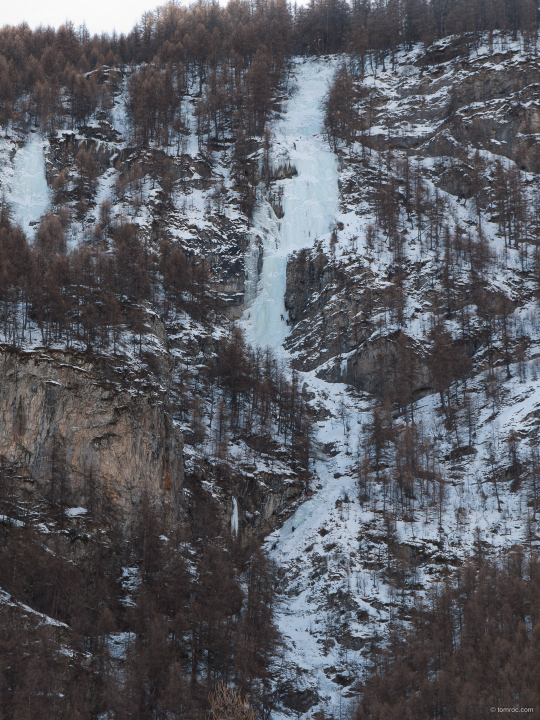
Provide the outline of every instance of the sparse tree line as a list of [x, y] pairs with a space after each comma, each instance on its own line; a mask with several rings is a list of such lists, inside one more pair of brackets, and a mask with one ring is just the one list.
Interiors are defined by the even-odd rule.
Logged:
[[403, 43], [426, 42], [449, 35], [501, 30], [525, 33], [530, 40], [537, 36], [537, 9], [531, 0], [478, 0], [474, 2], [427, 0], [388, 0], [378, 3], [325, 0], [292, 11], [283, 0], [252, 4], [244, 0], [223, 6], [213, 2], [198, 2], [187, 8], [171, 3], [146, 14], [128, 35], [90, 36], [84, 27], [77, 29], [68, 23], [58, 29], [42, 28], [33, 31], [25, 24], [0, 30], [0, 121], [6, 130], [10, 122], [38, 122], [52, 131], [65, 116], [73, 123], [83, 124], [99, 106], [106, 114], [121, 74], [130, 63], [140, 67], [130, 78], [130, 107], [136, 133], [143, 142], [168, 135], [174, 123], [182, 126], [181, 99], [191, 78], [198, 82], [200, 133], [220, 138], [225, 120], [252, 133], [261, 134], [272, 94], [282, 77], [285, 60], [293, 54], [315, 54], [349, 51], [363, 70], [368, 52], [377, 64]]
[[428, 45], [439, 39], [452, 35], [466, 37], [465, 46], [471, 46], [486, 32], [492, 40], [494, 31], [506, 31], [517, 37], [518, 32], [523, 32], [528, 43], [536, 41], [538, 24], [538, 9], [532, 0], [452, 0], [445, 2], [438, 0], [383, 0], [376, 2], [357, 0], [349, 4], [343, 0], [326, 0], [298, 8], [294, 18], [294, 49], [309, 54], [348, 52], [358, 72], [363, 73], [368, 62], [374, 67], [383, 66], [387, 60], [395, 61], [395, 53], [399, 46], [405, 45], [409, 47], [418, 42]]
[[[498, 271], [507, 274], [518, 271], [527, 281], [534, 298], [540, 298], [540, 225], [537, 211], [539, 199], [537, 188], [526, 185], [525, 175], [519, 168], [496, 161], [488, 164], [478, 152], [467, 153], [464, 149], [459, 157], [440, 159], [436, 165], [438, 173], [459, 173], [463, 181], [464, 197], [474, 199], [475, 221], [464, 225], [457, 219], [449, 221], [450, 207], [436, 183], [427, 181], [421, 164], [407, 152], [397, 154], [389, 150], [363, 157], [351, 182], [351, 192], [361, 187], [374, 221], [367, 228], [365, 237], [366, 255], [385, 260], [391, 272], [391, 285], [377, 293], [366, 290], [361, 299], [360, 323], [376, 315], [377, 326], [385, 331], [391, 328], [407, 333], [406, 294], [417, 291], [419, 282], [430, 303], [430, 322], [425, 334], [428, 351], [424, 359], [430, 366], [432, 383], [440, 398], [443, 411], [450, 400], [449, 389], [453, 382], [465, 378], [472, 367], [471, 358], [482, 357], [490, 373], [496, 365], [504, 365], [507, 378], [511, 375], [510, 365], [516, 363], [521, 374], [531, 326], [514, 314], [517, 304], [510, 291], [494, 286], [492, 280]], [[381, 377], [378, 395], [388, 395], [403, 408], [412, 402], [414, 384], [399, 375], [419, 373], [418, 363], [406, 357], [418, 355], [418, 348], [398, 336], [399, 361], [395, 363], [395, 381]], [[411, 279], [414, 272], [406, 249], [411, 241], [426, 260], [426, 276]], [[357, 237], [342, 247], [343, 256], [336, 259], [335, 244], [326, 260], [342, 266], [345, 273], [349, 256], [356, 253]], [[482, 225], [486, 220], [496, 223], [502, 251], [489, 240]], [[323, 269], [325, 264], [321, 258], [315, 265]]]
[[[0, 709], [3, 717], [24, 720], [42, 717], [97, 720], [104, 717], [129, 720], [207, 717], [216, 684], [232, 684], [250, 697], [253, 707], [262, 713], [272, 706], [269, 682], [269, 666], [279, 637], [272, 623], [274, 596], [274, 570], [257, 547], [222, 538], [219, 511], [209, 494], [193, 492], [186, 517], [172, 530], [163, 513], [145, 496], [127, 537], [123, 534], [113, 504], [103, 497], [82, 533], [69, 527], [55, 501], [37, 511], [52, 530], [47, 536], [33, 528], [36, 506], [29, 516], [6, 469], [2, 468], [0, 507], [0, 588], [9, 595], [12, 606], [2, 605], [0, 628]], [[53, 626], [23, 607], [20, 603], [69, 627]], [[124, 567], [131, 568], [131, 582], [126, 588]]]
[[[122, 354], [125, 341], [129, 341], [137, 354], [142, 355], [145, 334], [149, 332], [147, 308], [154, 308], [168, 324], [184, 314], [206, 325], [214, 319], [221, 308], [220, 300], [211, 287], [208, 268], [202, 259], [188, 255], [178, 246], [164, 239], [155, 250], [147, 244], [136, 225], [126, 222], [111, 225], [108, 237], [68, 250], [62, 215], [46, 215], [37, 228], [35, 244], [30, 245], [21, 231], [10, 224], [6, 208], [0, 226], [0, 307], [1, 329], [5, 344], [17, 348], [33, 342], [45, 345], [59, 344], [100, 353], [109, 350]], [[309, 462], [311, 425], [309, 411], [295, 377], [290, 381], [271, 355], [249, 349], [236, 331], [218, 344], [215, 356], [205, 359], [206, 372], [192, 383], [204, 382], [210, 401], [209, 433], [218, 427], [215, 443], [216, 455], [222, 455], [232, 435], [280, 436], [285, 445], [293, 449], [299, 466], [307, 471]], [[193, 436], [200, 443], [207, 439], [207, 430], [201, 419], [203, 397], [183, 376], [180, 388], [178, 411], [182, 417], [194, 420], [197, 430]]]
[[[397, 553], [384, 572], [395, 594], [399, 589], [413, 598], [412, 617], [395, 623], [387, 649], [374, 648], [354, 717], [363, 718], [445, 717], [461, 719], [491, 716], [490, 707], [535, 707], [540, 690], [533, 667], [537, 652], [539, 624], [534, 596], [538, 582], [538, 556], [525, 559], [520, 548], [500, 561], [486, 561], [480, 534], [475, 544], [476, 564], [459, 571], [442, 588], [434, 584], [425, 601], [415, 596], [419, 560], [398, 545], [393, 528], [396, 518], [407, 523], [436, 522], [442, 537], [451, 510], [458, 533], [468, 518], [467, 502], [451, 501], [448, 467], [476, 454], [479, 409], [491, 409], [494, 418], [501, 407], [504, 383], [515, 375], [525, 382], [531, 369], [536, 381], [535, 363], [526, 363], [527, 349], [538, 330], [537, 304], [528, 321], [516, 313], [519, 295], [490, 282], [510, 268], [525, 279], [524, 301], [540, 297], [538, 278], [540, 265], [537, 187], [527, 187], [525, 173], [504, 161], [487, 163], [475, 149], [486, 138], [476, 135], [472, 153], [462, 146], [454, 158], [435, 161], [437, 173], [460, 172], [466, 197], [475, 199], [476, 223], [447, 222], [448, 206], [442, 195], [423, 178], [421, 162], [415, 163], [408, 153], [371, 152], [368, 134], [372, 113], [368, 90], [357, 81], [364, 68], [362, 61], [340, 67], [325, 100], [325, 130], [332, 145], [360, 143], [361, 167], [355, 182], [367, 198], [374, 221], [366, 233], [367, 254], [387, 263], [392, 284], [385, 292], [367, 293], [362, 299], [384, 333], [391, 333], [393, 352], [385, 357], [371, 416], [360, 439], [356, 463], [360, 502], [383, 514], [386, 529], [385, 542]], [[511, 429], [503, 440], [494, 430], [484, 458], [485, 475], [477, 480], [476, 491], [484, 509], [489, 504], [506, 518], [505, 494], [517, 493], [528, 542], [536, 539], [539, 494], [538, 434], [535, 428], [526, 437]], [[429, 275], [422, 287], [431, 307], [422, 341], [408, 339], [404, 300], [417, 289], [406, 250], [411, 240], [429, 262]], [[440, 434], [436, 435], [414, 413], [419, 392], [434, 391], [439, 399]], [[487, 219], [498, 226], [499, 250], [486, 238], [484, 224]], [[442, 455], [439, 444], [444, 436], [452, 449]], [[333, 251], [326, 260], [347, 265], [347, 259], [337, 260]], [[536, 37], [535, 22], [523, 30]], [[372, 62], [384, 62], [384, 53], [376, 55]], [[451, 130], [463, 142], [458, 126]]]
[[[452, 506], [448, 483], [448, 462], [460, 463], [469, 456], [476, 454], [475, 441], [478, 424], [478, 398], [466, 393], [459, 401], [454, 401], [451, 413], [444, 419], [453, 447], [445, 455], [440, 453], [440, 444], [421, 420], [413, 420], [406, 423], [396, 417], [392, 407], [388, 402], [375, 404], [370, 418], [358, 443], [356, 465], [360, 500], [362, 504], [388, 512], [395, 517], [413, 523], [433, 518], [442, 529], [445, 515], [451, 508], [455, 514], [455, 522], [458, 529], [466, 517], [467, 511], [465, 507]], [[503, 491], [518, 494], [529, 539], [534, 539], [538, 520], [540, 471], [539, 457], [536, 448], [539, 436], [535, 432], [527, 443], [513, 430], [503, 440], [496, 435], [489, 441], [485, 461], [486, 474], [476, 485], [475, 491], [483, 507], [487, 507], [487, 500], [491, 496], [495, 508], [504, 516], [504, 507], [501, 498]], [[488, 400], [493, 389], [487, 380], [485, 389]]]
[[540, 566], [537, 554], [525, 555], [519, 547], [502, 560], [487, 559], [480, 538], [475, 547], [476, 556], [471, 563], [458, 570], [453, 578], [433, 585], [424, 598], [416, 597], [408, 627], [397, 623], [387, 646], [374, 652], [362, 690], [362, 697], [354, 715], [357, 720], [400, 720], [406, 717], [463, 719], [490, 718], [499, 711], [490, 708], [536, 708], [540, 699], [540, 674], [538, 649], [540, 626], [538, 595], [540, 587]]
[[72, 250], [67, 249], [66, 231], [67, 219], [62, 213], [44, 215], [37, 230], [35, 243], [30, 245], [21, 231], [10, 224], [8, 210], [4, 208], [0, 230], [1, 260], [0, 299], [4, 342], [15, 347], [36, 339], [44, 344], [62, 343], [69, 347], [77, 342], [103, 349], [112, 345], [114, 349], [121, 331], [128, 328], [140, 339], [145, 331], [144, 303], [152, 303], [168, 317], [171, 312], [187, 312], [204, 321], [220, 305], [209, 287], [208, 272], [202, 260], [186, 257], [182, 250], [164, 241], [157, 251], [150, 250], [144, 242], [136, 225], [122, 221], [111, 228], [110, 242], [87, 243]]
[[[10, 121], [21, 121], [29, 113], [33, 121], [40, 119], [51, 129], [57, 124], [53, 116], [67, 116], [72, 123], [83, 124], [102, 102], [105, 111], [127, 65], [142, 65], [130, 78], [131, 111], [136, 131], [145, 142], [174, 122], [175, 113], [191, 79], [197, 78], [199, 95], [205, 83], [209, 83], [206, 100], [213, 109], [217, 80], [220, 93], [230, 81], [239, 103], [251, 92], [251, 110], [257, 118], [260, 112], [258, 92], [266, 94], [288, 53], [291, 18], [284, 1], [279, 0], [253, 8], [248, 2], [235, 2], [223, 8], [216, 3], [198, 3], [187, 9], [171, 3], [145, 16], [129, 35], [91, 37], [83, 27], [77, 30], [69, 23], [58, 29], [42, 28], [32, 31], [28, 26], [6, 27], [0, 31], [0, 102], [2, 123], [7, 128]], [[269, 71], [263, 78], [256, 79], [259, 73]], [[217, 110], [222, 102], [217, 99]]]
[[[290, 454], [288, 461], [307, 486], [310, 477], [309, 466], [312, 453], [313, 418], [311, 410], [303, 394], [296, 372], [290, 377], [286, 369], [278, 363], [269, 350], [254, 349], [247, 346], [238, 330], [233, 330], [230, 336], [221, 341], [214, 356], [210, 358], [204, 372], [194, 377], [189, 367], [178, 369], [175, 405], [180, 418], [191, 425], [190, 441], [197, 445], [210, 446], [213, 455], [226, 466], [231, 461], [229, 446], [231, 440], [243, 439], [252, 454], [275, 452], [278, 458], [282, 449], [286, 449]], [[200, 385], [197, 393], [193, 391], [192, 384]]]
[[[379, 499], [399, 517], [415, 518], [432, 506], [442, 517], [447, 507], [444, 475], [436, 445], [415, 418], [415, 405], [420, 393], [436, 392], [445, 433], [455, 449], [473, 453], [480, 399], [496, 413], [500, 405], [504, 381], [516, 374], [523, 382], [528, 376], [527, 350], [538, 329], [536, 302], [528, 319], [515, 312], [521, 302], [510, 288], [520, 275], [525, 299], [540, 298], [540, 233], [537, 188], [527, 183], [525, 174], [514, 165], [503, 161], [487, 162], [477, 150], [464, 147], [453, 157], [435, 161], [436, 174], [459, 173], [464, 197], [474, 199], [475, 221], [464, 225], [455, 220], [448, 222], [450, 208], [442, 193], [425, 177], [421, 163], [408, 152], [372, 151], [367, 140], [369, 97], [345, 64], [337, 72], [325, 101], [326, 132], [330, 143], [361, 144], [357, 173], [349, 183], [351, 194], [358, 186], [374, 220], [365, 233], [366, 254], [388, 264], [390, 283], [374, 292], [367, 288], [359, 298], [359, 311], [350, 330], [350, 336], [362, 337], [375, 326], [388, 340], [384, 362], [374, 372], [375, 410], [361, 447], [359, 463], [360, 495], [365, 499]], [[538, 497], [538, 463], [531, 440], [529, 448], [514, 435], [511, 443], [492, 443], [488, 476], [480, 493], [484, 501], [492, 494], [501, 512], [500, 485], [522, 494], [530, 522], [536, 522]], [[430, 306], [422, 339], [407, 337], [406, 299], [421, 289]], [[326, 272], [331, 264], [345, 276], [349, 255], [356, 253], [355, 241], [341, 247], [344, 256], [336, 258], [335, 248], [313, 263]], [[410, 242], [426, 261], [426, 270], [416, 275], [407, 251]], [[485, 221], [497, 224], [499, 249], [486, 238]], [[471, 375], [484, 372], [481, 391], [470, 387]], [[500, 275], [510, 278], [506, 289], [491, 281]]]
[[[537, 320], [525, 321], [514, 314], [516, 305], [506, 292], [491, 285], [490, 279], [512, 249], [538, 297], [539, 246], [536, 238], [538, 231], [535, 214], [528, 211], [519, 226], [509, 214], [519, 212], [519, 203], [510, 212], [506, 210], [508, 183], [495, 183], [492, 205], [501, 235], [505, 237], [503, 257], [497, 258], [479, 225], [474, 232], [457, 226], [450, 228], [439, 221], [445, 214], [438, 197], [415, 193], [418, 206], [411, 210], [411, 226], [416, 218], [417, 240], [431, 255], [433, 281], [426, 283], [426, 292], [431, 304], [431, 312], [422, 343], [408, 337], [403, 302], [410, 289], [410, 269], [403, 250], [405, 240], [398, 227], [409, 223], [399, 201], [386, 206], [389, 201], [383, 186], [374, 189], [371, 201], [374, 213], [379, 220], [370, 237], [371, 252], [390, 251], [394, 260], [392, 286], [379, 296], [371, 312], [378, 312], [378, 326], [383, 333], [392, 332], [391, 350], [377, 383], [372, 424], [368, 426], [362, 458], [359, 464], [361, 493], [367, 499], [382, 491], [383, 504], [389, 503], [393, 511], [401, 517], [413, 518], [429, 507], [436, 508], [441, 519], [447, 507], [445, 486], [446, 480], [437, 451], [437, 443], [431, 440], [415, 416], [415, 405], [421, 392], [434, 391], [439, 401], [439, 410], [447, 438], [456, 450], [463, 449], [465, 454], [474, 452], [480, 399], [496, 413], [500, 407], [504, 382], [516, 375], [523, 382], [528, 376], [527, 349], [537, 329]], [[499, 485], [520, 493], [529, 508], [525, 511], [534, 523], [538, 499], [538, 464], [533, 451], [514, 437], [513, 443], [493, 449], [485, 487], [480, 491], [484, 501], [489, 494], [494, 494], [500, 511]], [[391, 197], [407, 196], [398, 180], [386, 178], [384, 185], [394, 186]], [[482, 388], [470, 389], [471, 375], [483, 372]], [[514, 177], [515, 171], [501, 171], [500, 165], [496, 171], [498, 176]], [[377, 482], [377, 492], [371, 495], [368, 487]], [[402, 418], [396, 427], [395, 416]]]
[[[487, 169], [477, 155], [458, 166], [464, 175], [469, 172], [472, 197], [477, 198], [480, 187], [486, 201], [478, 210], [477, 223], [448, 222], [449, 206], [442, 193], [426, 183], [421, 166], [405, 154], [395, 155], [379, 152], [372, 163], [360, 164], [354, 183], [362, 192], [374, 221], [367, 227], [364, 252], [368, 263], [373, 256], [388, 264], [390, 283], [376, 290], [366, 287], [358, 297], [358, 312], [349, 330], [349, 337], [364, 337], [366, 330], [378, 329], [385, 335], [392, 334], [395, 353], [387, 358], [385, 367], [375, 379], [375, 395], [387, 399], [401, 411], [412, 415], [422, 374], [427, 375], [426, 382], [439, 396], [443, 412], [451, 411], [452, 401], [459, 383], [466, 389], [467, 377], [480, 358], [491, 377], [497, 367], [503, 367], [507, 378], [511, 376], [511, 365], [521, 374], [525, 372], [524, 361], [535, 323], [515, 315], [516, 303], [509, 291], [491, 284], [496, 272], [509, 274], [508, 263], [512, 263], [536, 298], [540, 297], [540, 227], [536, 210], [537, 201], [525, 187], [522, 171], [497, 163]], [[316, 282], [321, 283], [327, 275], [335, 277], [339, 288], [347, 283], [347, 265], [357, 252], [357, 237], [340, 246], [341, 254], [337, 256], [331, 242], [330, 253], [316, 247], [311, 266]], [[431, 305], [422, 346], [407, 337], [408, 318], [405, 311], [407, 295], [421, 290]], [[482, 215], [498, 225], [502, 248], [498, 252], [482, 230]], [[425, 259], [425, 271], [414, 270], [406, 248], [411, 241]], [[301, 252], [297, 263], [306, 263], [306, 254]]]

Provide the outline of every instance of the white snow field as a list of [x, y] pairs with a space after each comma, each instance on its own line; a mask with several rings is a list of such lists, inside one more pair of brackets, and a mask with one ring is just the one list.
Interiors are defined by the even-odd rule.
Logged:
[[[255, 299], [244, 314], [244, 325], [248, 338], [253, 344], [264, 347], [269, 345], [278, 355], [283, 352], [281, 347], [288, 330], [285, 319], [284, 297], [285, 293], [287, 257], [293, 252], [313, 244], [315, 239], [328, 235], [337, 216], [339, 199], [337, 158], [321, 135], [322, 115], [321, 101], [336, 68], [336, 59], [298, 61], [295, 68], [297, 91], [287, 103], [284, 117], [274, 125], [273, 162], [275, 167], [289, 164], [297, 169], [297, 176], [275, 183], [283, 193], [281, 204], [285, 215], [279, 220], [270, 204], [263, 199], [258, 204], [254, 219], [255, 234], [260, 236], [263, 246], [263, 265]], [[256, 271], [256, 263], [248, 263], [248, 281], [254, 281], [249, 275]]]
[[50, 191], [46, 182], [45, 169], [44, 142], [34, 139], [16, 152], [13, 163], [13, 178], [10, 184], [10, 199], [14, 220], [20, 224], [23, 231], [28, 234], [31, 230], [32, 224], [37, 223], [42, 215], [48, 210], [50, 203]]

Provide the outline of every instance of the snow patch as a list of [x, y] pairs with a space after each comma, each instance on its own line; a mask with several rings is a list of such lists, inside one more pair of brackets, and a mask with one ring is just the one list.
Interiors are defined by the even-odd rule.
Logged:
[[50, 191], [47, 184], [45, 170], [44, 142], [36, 140], [28, 143], [16, 153], [13, 162], [13, 178], [11, 183], [9, 200], [11, 204], [14, 218], [21, 226], [24, 232], [28, 233], [33, 225], [38, 223], [42, 215], [46, 213], [50, 205]]

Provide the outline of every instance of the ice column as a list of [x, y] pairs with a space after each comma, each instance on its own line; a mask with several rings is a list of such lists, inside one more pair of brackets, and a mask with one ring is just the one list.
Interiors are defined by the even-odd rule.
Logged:
[[231, 532], [232, 536], [237, 536], [238, 532], [238, 507], [236, 498], [233, 495], [232, 500], [233, 506], [233, 510], [231, 518]]

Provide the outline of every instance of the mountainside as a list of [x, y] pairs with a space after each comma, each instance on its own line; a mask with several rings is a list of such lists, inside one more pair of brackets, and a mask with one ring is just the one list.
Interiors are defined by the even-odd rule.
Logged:
[[[410, 618], [419, 600], [479, 553], [497, 557], [501, 551], [537, 547], [538, 339], [537, 310], [538, 283], [537, 216], [538, 177], [530, 165], [515, 164], [523, 142], [535, 146], [536, 94], [526, 83], [537, 67], [537, 52], [500, 37], [489, 47], [464, 48], [459, 39], [396, 53], [391, 68], [340, 66], [325, 101], [325, 128], [339, 160], [339, 208], [325, 232], [293, 255], [287, 263], [285, 305], [292, 327], [285, 341], [293, 367], [300, 371], [312, 393], [319, 444], [331, 456], [315, 462], [318, 490], [272, 539], [278, 542], [273, 554], [279, 564], [283, 597], [280, 623], [289, 639], [290, 682], [296, 691], [284, 696], [290, 708], [303, 711], [317, 707], [335, 715], [347, 698], [362, 697], [361, 671], [373, 661], [373, 652], [392, 626]], [[288, 180], [283, 180], [283, 207], [287, 207]], [[519, 99], [528, 91], [532, 99], [523, 109]]]
[[[327, 6], [326, 29], [322, 4], [293, 14], [280, 3], [163, 7], [126, 38], [88, 38], [67, 26], [49, 34], [22, 28], [0, 30], [0, 90], [4, 136], [0, 138], [0, 530], [3, 542], [0, 554], [0, 716], [112, 718], [277, 717], [483, 717], [491, 706], [535, 705], [537, 700], [539, 455], [540, 133], [540, 64], [527, 1], [495, 26], [459, 27], [450, 3], [444, 31], [435, 31], [437, 3], [403, 3], [404, 22], [393, 25], [393, 6]], [[496, 649], [497, 669], [482, 654], [486, 637]], [[468, 663], [476, 678], [470, 688], [460, 684]], [[482, 642], [473, 637], [485, 620]]]

